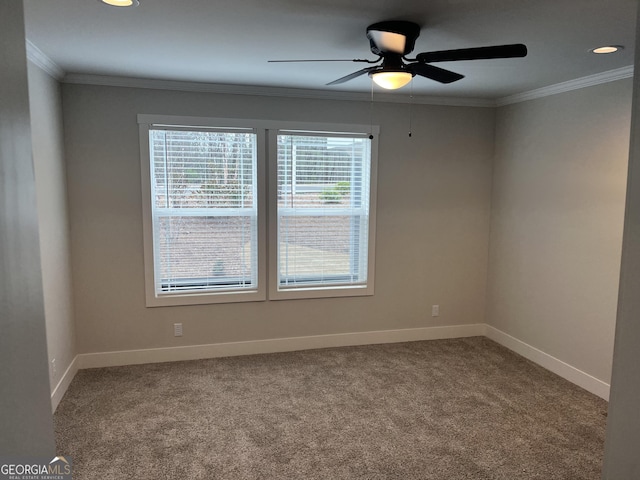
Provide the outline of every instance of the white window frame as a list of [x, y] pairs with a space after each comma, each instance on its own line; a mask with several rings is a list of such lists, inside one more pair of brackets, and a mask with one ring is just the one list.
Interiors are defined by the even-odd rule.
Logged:
[[266, 225], [266, 192], [265, 183], [266, 179], [265, 158], [266, 147], [264, 130], [256, 128], [257, 142], [257, 175], [256, 182], [257, 196], [256, 200], [257, 214], [258, 259], [257, 288], [253, 289], [222, 290], [218, 291], [212, 290], [185, 292], [169, 292], [160, 294], [156, 293], [156, 275], [154, 261], [154, 252], [155, 248], [153, 226], [150, 144], [149, 133], [154, 127], [166, 129], [171, 126], [181, 130], [202, 130], [208, 127], [218, 129], [249, 128], [254, 129], [254, 125], [247, 121], [215, 118], [183, 117], [150, 115], [140, 115], [138, 117], [140, 137], [142, 188], [143, 223], [146, 306], [151, 307], [258, 301], [266, 300], [266, 243], [265, 239]]
[[278, 211], [277, 200], [273, 199], [269, 204], [269, 265], [273, 266], [269, 271], [269, 300], [276, 300], [358, 296], [370, 296], [374, 293], [376, 211], [377, 161], [379, 127], [368, 125], [348, 125], [295, 123], [275, 129], [269, 130], [269, 192], [278, 192], [277, 145], [277, 136], [282, 132], [292, 131], [310, 135], [327, 136], [334, 134], [338, 136], [372, 136], [370, 152], [371, 156], [370, 162], [369, 219], [367, 237], [368, 244], [367, 259], [367, 278], [365, 284], [343, 285], [322, 285], [287, 287], [280, 288], [278, 274], [279, 261], [278, 220]]
[[[359, 296], [374, 295], [375, 264], [376, 201], [379, 125], [336, 124], [200, 117], [138, 114], [137, 119], [139, 126], [142, 194], [144, 263], [145, 271], [145, 298], [147, 307], [154, 307], [207, 304], [273, 300]], [[245, 291], [174, 292], [157, 295], [155, 289], [154, 252], [154, 240], [152, 214], [151, 164], [149, 141], [149, 132], [154, 125], [184, 129], [191, 127], [195, 130], [205, 128], [251, 128], [257, 132], [257, 178], [258, 256], [257, 289]], [[314, 286], [280, 289], [278, 285], [277, 159], [277, 134], [282, 130], [307, 132], [311, 134], [351, 134], [372, 136], [371, 149], [367, 279], [366, 284]]]

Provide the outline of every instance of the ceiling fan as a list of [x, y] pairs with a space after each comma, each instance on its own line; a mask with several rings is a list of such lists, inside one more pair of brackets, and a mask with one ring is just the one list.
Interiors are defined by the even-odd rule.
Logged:
[[367, 73], [380, 86], [387, 89], [397, 89], [409, 83], [414, 76], [418, 75], [445, 84], [451, 83], [462, 79], [462, 75], [430, 64], [437, 62], [523, 57], [527, 56], [527, 47], [522, 44], [512, 44], [418, 53], [415, 58], [406, 58], [414, 49], [416, 40], [420, 33], [420, 26], [412, 22], [404, 21], [384, 21], [368, 26], [366, 32], [372, 54], [379, 56], [376, 60], [357, 59], [349, 60], [272, 60], [268, 62], [292, 62], [343, 61], [369, 63], [376, 66], [367, 67], [328, 83], [327, 85], [335, 85], [344, 83]]

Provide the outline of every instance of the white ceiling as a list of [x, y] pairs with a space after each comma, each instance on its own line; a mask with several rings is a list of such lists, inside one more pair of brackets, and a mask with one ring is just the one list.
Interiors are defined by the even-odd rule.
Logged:
[[[376, 58], [371, 54], [365, 32], [369, 24], [385, 20], [410, 20], [423, 26], [415, 52], [523, 42], [530, 49], [527, 58], [441, 63], [437, 65], [466, 75], [464, 80], [445, 86], [418, 76], [413, 82], [413, 94], [420, 95], [486, 98], [498, 98], [578, 78], [632, 65], [637, 0], [245, 0], [222, 1], [204, 0], [140, 0], [140, 6], [133, 8], [108, 7], [95, 0], [25, 0], [27, 38], [68, 74], [77, 73], [225, 84], [313, 89], [332, 91], [369, 92], [372, 83], [366, 75], [345, 84], [329, 87], [324, 84], [366, 66], [359, 63], [327, 63], [269, 64], [268, 59]], [[625, 49], [615, 55], [595, 55], [588, 52], [590, 48], [608, 44], [624, 45]]]

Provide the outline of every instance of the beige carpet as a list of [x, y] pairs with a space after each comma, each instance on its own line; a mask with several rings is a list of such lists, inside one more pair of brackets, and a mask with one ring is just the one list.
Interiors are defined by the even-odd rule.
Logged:
[[73, 457], [75, 480], [100, 479], [469, 479], [568, 479], [600, 479], [607, 403], [484, 338], [477, 338], [341, 348], [185, 362], [84, 370], [77, 374], [55, 415], [58, 454]]

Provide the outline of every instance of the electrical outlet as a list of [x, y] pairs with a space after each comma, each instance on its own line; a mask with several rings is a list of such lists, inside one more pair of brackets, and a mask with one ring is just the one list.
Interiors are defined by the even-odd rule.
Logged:
[[53, 376], [55, 376], [57, 373], [56, 360], [54, 357], [51, 361], [51, 367]]
[[183, 324], [181, 323], [174, 323], [174, 335], [175, 337], [179, 337], [183, 335]]
[[431, 315], [432, 313], [432, 317], [436, 317], [439, 316], [439, 305], [432, 305], [432, 310]]

